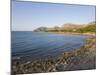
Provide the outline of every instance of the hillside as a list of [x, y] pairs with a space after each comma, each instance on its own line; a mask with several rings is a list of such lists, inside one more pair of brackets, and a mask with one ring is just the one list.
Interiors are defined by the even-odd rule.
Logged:
[[74, 32], [79, 33], [93, 32], [95, 33], [96, 31], [96, 22], [94, 21], [83, 25], [79, 24], [81, 25], [68, 23], [62, 25], [61, 27], [56, 26], [51, 28], [44, 27], [40, 27], [32, 31], [37, 32], [72, 32], [76, 33]]

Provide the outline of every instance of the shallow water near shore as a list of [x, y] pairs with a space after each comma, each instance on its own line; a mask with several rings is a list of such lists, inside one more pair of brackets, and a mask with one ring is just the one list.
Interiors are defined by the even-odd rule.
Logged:
[[40, 59], [45, 58], [49, 56], [51, 56], [55, 57], [67, 51], [67, 52], [75, 50], [83, 45], [86, 39], [90, 37], [88, 36], [82, 35], [78, 35], [62, 34], [52, 34], [43, 32], [39, 32], [23, 31], [13, 31], [11, 37], [12, 38], [11, 41], [12, 55], [12, 59], [16, 60], [17, 59], [21, 59], [23, 61], [27, 61], [35, 59]]

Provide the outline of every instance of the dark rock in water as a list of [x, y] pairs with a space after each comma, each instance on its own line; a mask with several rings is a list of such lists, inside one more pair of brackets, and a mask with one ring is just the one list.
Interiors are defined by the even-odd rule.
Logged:
[[62, 71], [64, 66], [65, 65], [60, 64], [62, 65], [59, 65], [56, 67], [57, 71]]
[[12, 60], [19, 60], [21, 58], [19, 57], [13, 57]]
[[65, 71], [67, 66], [68, 65], [62, 64], [58, 64], [60, 65], [56, 66], [56, 70], [59, 71]]

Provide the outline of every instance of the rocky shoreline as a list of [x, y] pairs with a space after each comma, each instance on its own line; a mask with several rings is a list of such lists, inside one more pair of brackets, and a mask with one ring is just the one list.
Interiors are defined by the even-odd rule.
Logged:
[[46, 59], [43, 59], [42, 61], [42, 59], [34, 61], [24, 63], [14, 62], [13, 60], [12, 67], [12, 74], [24, 74], [33, 73], [37, 73], [52, 72], [67, 71], [79, 70], [83, 70], [94, 69], [96, 68], [96, 40], [95, 36], [90, 37], [92, 38], [87, 39], [84, 45], [85, 46], [83, 46], [80, 48], [72, 52], [64, 52], [63, 54], [56, 58], [51, 57], [51, 56]]

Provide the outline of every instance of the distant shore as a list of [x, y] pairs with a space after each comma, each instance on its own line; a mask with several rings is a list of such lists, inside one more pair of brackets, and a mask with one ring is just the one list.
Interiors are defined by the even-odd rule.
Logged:
[[[57, 34], [65, 34], [78, 35], [85, 35], [92, 36], [96, 36], [96, 32], [88, 32], [84, 33], [76, 32], [44, 32], [44, 33]], [[38, 31], [37, 33], [39, 33]]]
[[74, 32], [48, 32], [46, 33], [58, 34], [67, 34], [80, 35], [84, 35], [95, 36], [97, 34], [93, 32], [82, 33]]
[[86, 40], [85, 44], [80, 48], [72, 52], [65, 52], [61, 55], [56, 58], [54, 58], [50, 56], [49, 58], [42, 60], [42, 59], [34, 61], [26, 62], [27, 63], [13, 62], [16, 63], [12, 65], [12, 73], [15, 74], [21, 74], [34, 73], [38, 73], [51, 72], [66, 71], [78, 70], [82, 70], [95, 69], [96, 67], [96, 38], [91, 36], [90, 38]]

